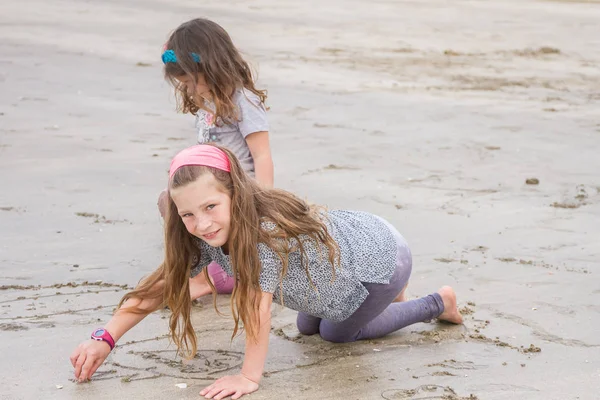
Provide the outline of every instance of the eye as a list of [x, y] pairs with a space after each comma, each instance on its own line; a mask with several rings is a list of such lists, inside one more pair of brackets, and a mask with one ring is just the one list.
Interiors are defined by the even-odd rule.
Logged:
[[181, 218], [186, 218], [191, 216], [194, 215], [190, 213], [186, 213], [182, 215], [181, 214]]
[[211, 210], [215, 207], [217, 206], [214, 204], [210, 204], [212, 205], [207, 206], [207, 210]]

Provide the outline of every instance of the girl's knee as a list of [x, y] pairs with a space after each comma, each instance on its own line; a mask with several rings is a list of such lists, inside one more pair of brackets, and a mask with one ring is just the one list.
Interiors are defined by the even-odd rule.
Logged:
[[216, 289], [218, 294], [228, 294], [232, 293], [235, 282], [234, 278], [229, 276], [222, 268], [220, 265], [212, 261], [207, 267], [208, 273], [211, 280]]
[[318, 327], [302, 325], [302, 324], [297, 323], [297, 326], [298, 330], [302, 335], [309, 336], [313, 335], [318, 333], [319, 331]]
[[356, 341], [357, 334], [352, 333], [350, 334], [341, 330], [327, 329], [321, 329], [320, 336], [325, 340], [334, 343], [345, 343], [352, 342]]
[[297, 328], [302, 335], [313, 335], [319, 332], [319, 326], [321, 319], [301, 312], [299, 312], [297, 318]]
[[157, 203], [160, 215], [163, 219], [165, 217], [168, 201], [168, 192], [167, 190], [163, 190], [160, 194]]

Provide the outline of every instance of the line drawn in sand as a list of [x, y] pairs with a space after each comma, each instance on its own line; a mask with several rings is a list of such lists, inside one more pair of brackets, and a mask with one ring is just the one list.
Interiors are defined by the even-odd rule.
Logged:
[[423, 385], [413, 389], [387, 389], [381, 393], [381, 398], [388, 400], [432, 400], [436, 399], [445, 400], [478, 400], [478, 397], [472, 394], [465, 397], [457, 395], [454, 389], [448, 386], [432, 385]]

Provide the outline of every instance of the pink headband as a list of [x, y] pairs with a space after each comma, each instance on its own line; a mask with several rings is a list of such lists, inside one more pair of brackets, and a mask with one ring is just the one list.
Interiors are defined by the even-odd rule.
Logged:
[[172, 178], [177, 169], [183, 166], [191, 165], [212, 167], [226, 172], [230, 172], [230, 162], [225, 152], [214, 146], [201, 144], [186, 148], [177, 154], [172, 160], [169, 172], [169, 177]]

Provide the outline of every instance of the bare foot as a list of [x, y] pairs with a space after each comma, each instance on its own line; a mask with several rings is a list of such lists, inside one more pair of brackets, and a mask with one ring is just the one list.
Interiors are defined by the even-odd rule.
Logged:
[[402, 302], [406, 301], [406, 297], [405, 293], [408, 285], [408, 282], [404, 287], [401, 292], [393, 301], [394, 302]]
[[457, 324], [462, 324], [463, 320], [462, 316], [458, 310], [457, 305], [456, 295], [452, 287], [448, 286], [444, 286], [438, 290], [438, 292], [442, 298], [444, 306], [444, 312], [437, 319], [442, 320]]

